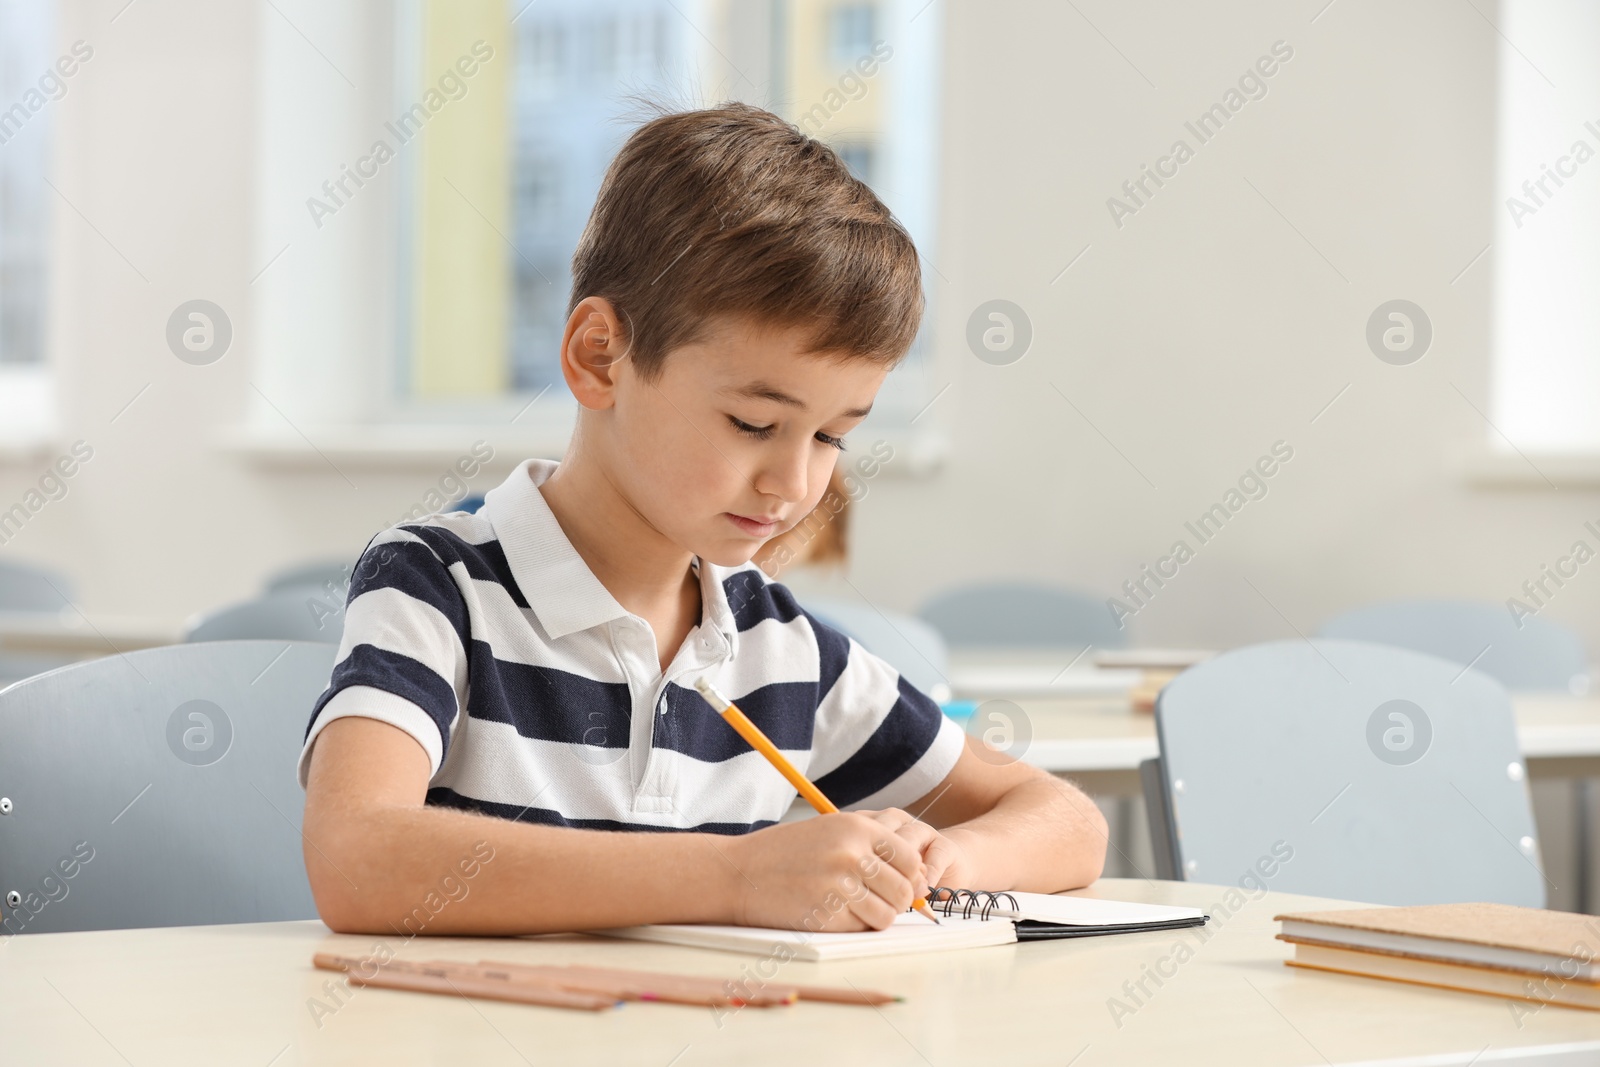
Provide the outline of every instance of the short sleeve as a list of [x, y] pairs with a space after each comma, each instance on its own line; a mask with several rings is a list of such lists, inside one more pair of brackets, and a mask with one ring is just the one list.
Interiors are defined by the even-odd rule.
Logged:
[[935, 789], [954, 768], [964, 747], [963, 730], [945, 715], [935, 701], [903, 678], [892, 666], [851, 639], [807, 614], [817, 640], [822, 698], [817, 711], [810, 771], [817, 787], [840, 807], [867, 810], [908, 806]]
[[297, 770], [302, 788], [306, 783], [311, 751], [319, 732], [331, 721], [351, 714], [391, 723], [415, 738], [430, 758], [430, 775], [437, 773], [447, 751], [451, 734], [465, 706], [469, 625], [465, 601], [448, 564], [427, 543], [406, 527], [395, 527], [375, 537], [355, 565], [346, 602], [343, 635], [328, 686], [313, 708]]

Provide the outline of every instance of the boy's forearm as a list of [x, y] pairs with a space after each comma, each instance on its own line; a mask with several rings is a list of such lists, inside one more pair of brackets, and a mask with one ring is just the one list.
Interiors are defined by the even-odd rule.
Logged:
[[332, 822], [307, 815], [305, 854], [323, 921], [339, 932], [408, 936], [420, 933], [475, 935], [520, 934], [590, 929], [655, 922], [732, 922], [735, 868], [720, 855], [728, 842], [706, 834], [606, 832], [534, 825], [444, 808], [370, 805]]
[[1079, 888], [1097, 880], [1103, 868], [1108, 839], [1104, 816], [1093, 802], [1072, 784], [1042, 773], [1011, 788], [987, 813], [940, 831], [960, 845], [965, 859], [965, 875], [973, 884], [969, 887], [987, 890], [1011, 889], [1047, 893]]

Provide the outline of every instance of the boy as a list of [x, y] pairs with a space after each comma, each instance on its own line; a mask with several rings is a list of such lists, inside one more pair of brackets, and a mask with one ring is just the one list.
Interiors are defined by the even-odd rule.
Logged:
[[[560, 365], [582, 411], [563, 461], [525, 461], [474, 513], [442, 514], [380, 532], [355, 567], [337, 666], [313, 713], [300, 763], [307, 870], [321, 916], [334, 931], [390, 933], [421, 915], [430, 934], [517, 934], [659, 922], [716, 922], [836, 931], [886, 927], [931, 885], [1058, 892], [1098, 878], [1106, 841], [1102, 815], [1078, 789], [977, 745], [884, 662], [812, 618], [750, 560], [767, 540], [794, 526], [818, 504], [847, 433], [865, 417], [887, 372], [911, 345], [923, 310], [917, 254], [906, 232], [831, 150], [766, 111], [735, 104], [657, 118], [636, 131], [610, 166], [578, 250]], [[778, 825], [796, 792], [694, 692], [702, 675], [737, 704], [846, 812]], [[454, 886], [448, 907], [418, 909], [441, 885]]]

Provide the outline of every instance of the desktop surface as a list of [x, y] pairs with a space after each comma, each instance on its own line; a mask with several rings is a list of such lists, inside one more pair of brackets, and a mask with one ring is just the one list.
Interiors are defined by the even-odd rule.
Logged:
[[[360, 1064], [630, 1063], [685, 1067], [700, 1063], [907, 1064], [1320, 1064], [1456, 1053], [1435, 1063], [1500, 1062], [1507, 1049], [1593, 1042], [1589, 1063], [1600, 1059], [1600, 1013], [1509, 1002], [1492, 997], [1288, 968], [1289, 945], [1274, 939], [1278, 912], [1356, 904], [1267, 892], [1213, 922], [1206, 935], [1190, 930], [1020, 944], [907, 957], [777, 965], [776, 981], [855, 986], [903, 995], [907, 1001], [878, 1008], [815, 1003], [727, 1011], [649, 1003], [590, 1013], [370, 988], [332, 995], [325, 986], [338, 977], [310, 966], [314, 951], [366, 955], [381, 939], [403, 958], [593, 964], [740, 978], [764, 967], [762, 958], [573, 935], [512, 939], [417, 938], [334, 935], [316, 921], [16, 936], [0, 944], [0, 1039], [6, 1064]], [[1083, 895], [1211, 908], [1227, 899], [1224, 886], [1103, 879]]]

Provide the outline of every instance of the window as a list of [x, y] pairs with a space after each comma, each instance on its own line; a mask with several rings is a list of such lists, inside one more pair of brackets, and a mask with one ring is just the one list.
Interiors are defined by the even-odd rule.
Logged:
[[826, 13], [829, 61], [836, 67], [848, 66], [861, 56], [870, 52], [877, 37], [875, 5], [870, 3], [843, 3], [832, 6]]
[[[509, 0], [507, 126], [510, 140], [506, 239], [495, 249], [509, 278], [502, 306], [494, 303], [495, 286], [478, 291], [463, 314], [476, 320], [503, 315], [507, 318], [503, 372], [473, 374], [453, 338], [411, 329], [414, 350], [404, 357], [410, 367], [457, 368], [436, 375], [409, 375], [413, 401], [472, 390], [532, 395], [560, 384], [557, 356], [570, 290], [570, 259], [608, 163], [641, 113], [640, 98], [690, 106], [709, 95], [706, 67], [720, 57], [736, 55], [735, 65], [751, 79], [749, 50], [724, 28], [734, 16], [723, 5], [675, 0], [538, 0]], [[855, 174], [876, 185], [883, 176], [878, 157], [895, 146], [884, 134], [890, 115], [882, 98], [897, 72], [892, 67], [893, 47], [874, 37], [879, 22], [876, 4], [811, 2], [747, 4], [761, 9], [775, 45], [788, 61], [765, 73], [765, 85], [740, 86], [758, 100], [806, 101], [806, 108], [787, 107], [788, 116], [835, 144]], [[462, 190], [422, 181], [420, 196], [442, 201], [443, 210], [402, 211], [402, 219], [439, 220], [443, 226], [475, 225], [460, 202]], [[422, 50], [445, 54], [464, 40], [458, 20], [425, 13], [420, 26], [440, 40], [419, 42]], [[441, 170], [468, 171], [498, 165], [492, 144], [461, 145]], [[400, 310], [416, 324], [430, 306], [451, 297], [431, 287], [425, 270], [412, 279], [409, 306]], [[429, 245], [429, 233], [412, 229], [411, 239]]]
[[1600, 73], [1591, 60], [1600, 43], [1600, 6], [1549, 3], [1538, 0], [1502, 0], [1500, 18], [1504, 40], [1516, 41], [1517, 50], [1500, 43], [1496, 229], [1491, 255], [1494, 268], [1491, 419], [1497, 429], [1491, 439], [1496, 450], [1530, 453], [1600, 453], [1600, 271], [1600, 120]]
[[46, 179], [52, 132], [52, 102], [65, 83], [50, 70], [55, 60], [53, 8], [51, 4], [0, 0], [0, 424], [7, 437], [28, 435], [47, 428], [51, 408], [45, 337], [49, 227], [53, 207]]
[[[464, 398], [533, 397], [560, 384], [557, 357], [570, 287], [570, 260], [607, 164], [627, 134], [637, 98], [677, 100], [693, 80], [702, 44], [687, 21], [698, 6], [678, 0], [559, 0], [508, 0], [487, 26], [481, 12], [460, 12], [444, 0], [422, 0], [413, 36], [399, 42], [419, 80], [400, 92], [414, 94], [475, 39], [485, 39], [494, 47], [454, 124], [425, 131], [421, 150], [409, 164], [415, 201], [398, 203], [399, 230], [412, 271], [399, 282], [402, 350], [398, 355], [401, 408], [416, 413], [437, 402]], [[571, 404], [556, 387], [546, 409]]]
[[[770, 107], [836, 147], [906, 224], [923, 254], [930, 313], [941, 286], [934, 237], [940, 0], [882, 0], [875, 4], [814, 0], [547, 0], [465, 4], [441, 0], [399, 0], [358, 18], [312, 0], [280, 0], [262, 9], [259, 205], [252, 411], [234, 437], [243, 451], [282, 458], [310, 449], [330, 457], [438, 453], [470, 443], [468, 428], [498, 421], [525, 438], [516, 448], [560, 448], [576, 409], [559, 378], [557, 356], [570, 286], [570, 260], [607, 165], [650, 101], [691, 108], [734, 98]], [[924, 338], [881, 390], [869, 424], [906, 427], [937, 391]]]
[[929, 340], [944, 280], [937, 267], [937, 135], [940, 81], [938, 28], [942, 17], [939, 0], [879, 0], [875, 3], [795, 0], [776, 6], [776, 46], [782, 57], [773, 98], [784, 102], [779, 111], [806, 132], [831, 144], [857, 176], [872, 186], [910, 232], [921, 254], [927, 307], [922, 330], [906, 360], [888, 378], [877, 399], [867, 432], [903, 430], [922, 414], [941, 388]]
[[[630, 94], [667, 99], [694, 73], [700, 41], [668, 0], [637, 0], [604, 4], [542, 0], [515, 20], [515, 93], [511, 108], [513, 194], [511, 209], [514, 249], [508, 250], [507, 265], [513, 276], [510, 388], [533, 392], [560, 383], [557, 357], [571, 284], [570, 261], [606, 167], [629, 130]], [[556, 69], [567, 71], [544, 94], [523, 93], [525, 68], [546, 63], [542, 42], [559, 41], [574, 59], [568, 67], [556, 60]]]
[[854, 143], [840, 140], [833, 145], [842, 159], [856, 177], [870, 185], [874, 183], [875, 169], [873, 165], [875, 150], [873, 145], [868, 143]]

